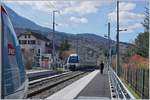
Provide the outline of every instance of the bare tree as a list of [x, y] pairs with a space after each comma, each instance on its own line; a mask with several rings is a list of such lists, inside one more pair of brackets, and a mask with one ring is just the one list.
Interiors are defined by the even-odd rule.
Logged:
[[23, 53], [25, 62], [25, 65], [26, 69], [32, 69], [32, 65], [33, 57], [34, 54], [32, 53], [30, 49], [25, 49]]

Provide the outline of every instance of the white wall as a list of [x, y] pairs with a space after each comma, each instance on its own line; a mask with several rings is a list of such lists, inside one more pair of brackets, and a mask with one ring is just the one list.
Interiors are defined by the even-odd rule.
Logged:
[[19, 38], [19, 40], [28, 40], [26, 41], [31, 40], [35, 40], [36, 42], [36, 44], [28, 44], [28, 41], [27, 44], [20, 44], [21, 46], [21, 48], [28, 48], [35, 49], [36, 54], [37, 53], [39, 48], [41, 53], [45, 53], [46, 51], [45, 43], [47, 43], [45, 41], [38, 39], [32, 35], [31, 34], [29, 39], [27, 34], [27, 36], [25, 39], [25, 35], [21, 35]]
[[[42, 40], [38, 40], [36, 41], [37, 43], [36, 48], [38, 49], [36, 50], [40, 49], [42, 51], [40, 51], [42, 54], [46, 52], [46, 47], [45, 46], [46, 42]], [[38, 52], [38, 51], [37, 51], [37, 52]]]
[[[33, 36], [31, 34], [29, 39], [28, 36], [25, 38], [25, 35], [21, 35], [19, 38], [19, 40], [28, 40], [26, 41], [31, 40], [35, 40], [37, 39]], [[31, 48], [31, 49], [36, 47], [36, 45], [34, 44], [28, 44], [28, 41], [27, 44], [20, 44], [21, 46], [21, 48]]]

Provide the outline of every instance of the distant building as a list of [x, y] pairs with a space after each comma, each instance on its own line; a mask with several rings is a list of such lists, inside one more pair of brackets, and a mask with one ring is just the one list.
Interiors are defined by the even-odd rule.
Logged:
[[21, 47], [21, 49], [25, 56], [27, 54], [25, 54], [26, 52], [25, 51], [27, 50], [32, 54], [28, 56], [32, 56], [33, 63], [32, 68], [33, 66], [40, 67], [50, 67], [52, 62], [52, 48], [50, 40], [44, 36], [38, 33], [32, 32], [26, 32], [21, 34], [18, 37], [19, 43]]
[[51, 50], [52, 47], [50, 45], [50, 40], [44, 36], [38, 33], [32, 32], [26, 32], [24, 33], [19, 35], [18, 37], [19, 43], [21, 47], [21, 48], [23, 52], [26, 48], [30, 49], [31, 52], [35, 54], [36, 54], [51, 53], [52, 49]]

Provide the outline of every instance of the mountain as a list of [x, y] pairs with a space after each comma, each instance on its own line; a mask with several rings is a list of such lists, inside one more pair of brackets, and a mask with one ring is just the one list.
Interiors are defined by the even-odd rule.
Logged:
[[52, 30], [48, 28], [43, 27], [39, 25], [38, 25], [35, 23], [31, 21], [26, 18], [23, 17], [19, 15], [11, 9], [9, 7], [5, 6], [6, 10], [7, 10], [8, 14], [9, 15], [14, 27], [17, 28], [25, 29], [29, 29], [45, 32], [52, 32]]
[[[105, 59], [104, 54], [104, 53], [108, 47], [108, 39], [105, 38], [94, 34], [92, 33], [86, 33], [74, 34], [62, 32], [57, 32], [59, 31], [55, 32], [55, 44], [59, 46], [61, 44], [62, 40], [67, 39], [69, 41], [69, 45], [70, 43], [72, 49], [77, 50], [77, 51], [80, 56], [81, 60], [82, 63], [87, 64], [95, 64], [102, 59]], [[39, 25], [19, 15], [14, 11], [11, 9], [7, 7], [6, 8], [6, 9], [14, 27], [17, 34], [18, 35], [23, 33], [29, 30], [35, 32], [39, 33], [45, 36], [50, 39], [52, 39], [52, 29], [46, 28]], [[120, 48], [123, 48], [120, 50], [124, 50], [123, 51], [131, 44], [125, 43], [120, 43]], [[111, 45], [115, 45], [115, 41], [112, 40], [111, 43]]]

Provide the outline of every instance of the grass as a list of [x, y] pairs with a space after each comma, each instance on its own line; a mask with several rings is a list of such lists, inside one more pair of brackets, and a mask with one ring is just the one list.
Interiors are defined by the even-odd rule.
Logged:
[[136, 99], [142, 99], [140, 97], [134, 90], [131, 86], [132, 85], [126, 82], [126, 81], [122, 79], [123, 82], [127, 88]]
[[55, 70], [62, 72], [64, 71], [64, 68], [58, 68]]

